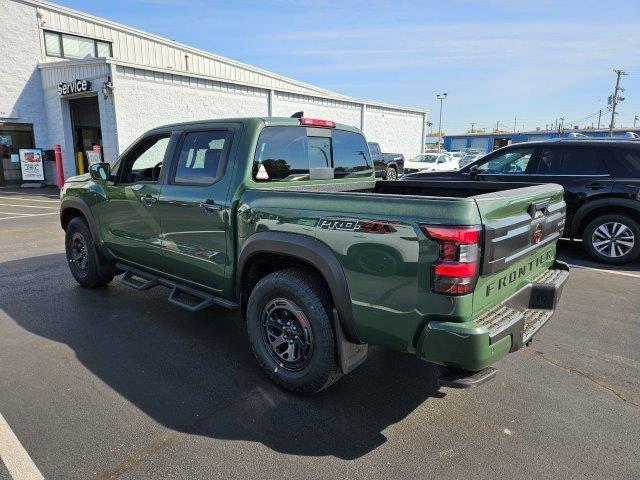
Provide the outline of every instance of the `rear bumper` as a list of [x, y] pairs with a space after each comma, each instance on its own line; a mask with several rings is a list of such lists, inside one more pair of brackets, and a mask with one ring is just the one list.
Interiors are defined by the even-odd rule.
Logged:
[[508, 353], [518, 350], [528, 343], [540, 329], [554, 314], [556, 306], [569, 275], [569, 267], [565, 263], [556, 261], [553, 266], [510, 298], [473, 320], [463, 323], [432, 321], [427, 324], [419, 337], [416, 350], [418, 355], [424, 360], [438, 364], [470, 371], [479, 371], [494, 363]]

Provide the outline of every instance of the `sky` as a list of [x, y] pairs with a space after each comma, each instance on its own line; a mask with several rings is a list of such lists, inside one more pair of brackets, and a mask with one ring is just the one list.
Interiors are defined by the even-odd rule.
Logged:
[[451, 134], [481, 128], [510, 130], [530, 130], [550, 124], [564, 116], [566, 125], [597, 125], [598, 111], [602, 109], [602, 125], [608, 125], [611, 115], [606, 102], [615, 85], [614, 67], [623, 69], [629, 74], [621, 79], [625, 100], [619, 105], [616, 126], [631, 126], [640, 108], [640, 0], [593, 1], [499, 0], [476, 1], [290, 0], [56, 0], [60, 4], [168, 38], [201, 49], [356, 98], [425, 109], [437, 132], [440, 103], [435, 96], [444, 92], [442, 131]]

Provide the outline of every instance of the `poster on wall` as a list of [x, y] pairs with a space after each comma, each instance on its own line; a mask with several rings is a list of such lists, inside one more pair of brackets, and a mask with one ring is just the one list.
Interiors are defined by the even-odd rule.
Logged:
[[97, 163], [101, 163], [102, 159], [101, 158], [101, 153], [98, 151], [90, 150], [85, 151], [88, 164], [89, 166]]
[[42, 149], [20, 149], [19, 152], [21, 171], [23, 181], [44, 181], [44, 175], [43, 156]]

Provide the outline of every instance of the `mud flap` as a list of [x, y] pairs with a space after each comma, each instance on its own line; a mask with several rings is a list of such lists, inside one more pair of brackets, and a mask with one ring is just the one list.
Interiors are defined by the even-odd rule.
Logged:
[[340, 365], [343, 374], [348, 374], [360, 365], [366, 360], [368, 352], [368, 344], [357, 344], [349, 342], [344, 335], [338, 315], [337, 311], [334, 307], [333, 311], [333, 315]]

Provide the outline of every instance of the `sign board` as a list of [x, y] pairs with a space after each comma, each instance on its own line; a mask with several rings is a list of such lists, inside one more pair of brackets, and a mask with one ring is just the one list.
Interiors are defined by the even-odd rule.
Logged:
[[21, 171], [23, 181], [44, 181], [43, 154], [42, 149], [20, 149], [19, 152]]
[[100, 151], [90, 150], [85, 151], [87, 160], [89, 166], [97, 163], [101, 163], [102, 159], [101, 160], [101, 155]]
[[91, 82], [86, 80], [76, 80], [72, 82], [65, 82], [58, 84], [57, 92], [61, 96], [91, 91]]

